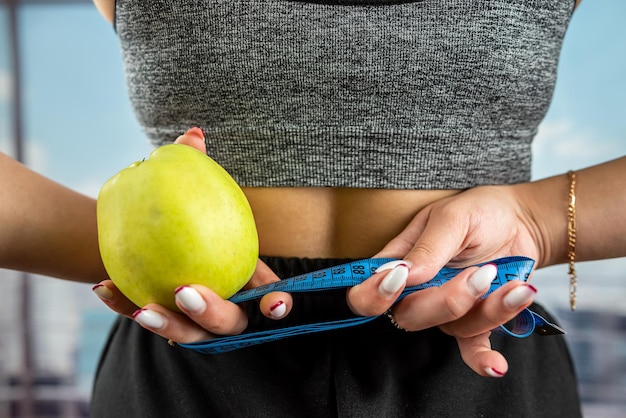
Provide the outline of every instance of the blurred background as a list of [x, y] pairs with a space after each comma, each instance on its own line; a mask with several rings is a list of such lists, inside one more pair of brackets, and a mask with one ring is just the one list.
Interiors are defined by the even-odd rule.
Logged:
[[[0, 150], [24, 161], [31, 168], [65, 185], [94, 197], [106, 179], [133, 161], [146, 157], [151, 149], [129, 107], [118, 44], [113, 28], [101, 18], [89, 0], [0, 0]], [[72, 283], [0, 269], [0, 417], [88, 417], [90, 391], [99, 356], [114, 316], [91, 294], [92, 285]], [[565, 40], [553, 104], [539, 131], [534, 147], [533, 178], [537, 179], [626, 155], [626, 27], [622, 24], [626, 13], [624, 0], [584, 0], [573, 18]], [[577, 312], [569, 312], [567, 265], [538, 270], [533, 280], [539, 291], [538, 299], [556, 314], [567, 331], [580, 382], [586, 417], [625, 417], [626, 409], [626, 258], [599, 262], [578, 263], [579, 280]], [[22, 121], [16, 130], [15, 119]]]

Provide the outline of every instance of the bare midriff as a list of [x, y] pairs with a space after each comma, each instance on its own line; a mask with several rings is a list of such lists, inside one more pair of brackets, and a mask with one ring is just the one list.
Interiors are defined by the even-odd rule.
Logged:
[[260, 244], [260, 254], [270, 256], [322, 258], [361, 258], [370, 257], [378, 252], [410, 222], [417, 212], [429, 204], [459, 192], [454, 190], [398, 190], [364, 189], [310, 188], [243, 188], [252, 207], [258, 229]]

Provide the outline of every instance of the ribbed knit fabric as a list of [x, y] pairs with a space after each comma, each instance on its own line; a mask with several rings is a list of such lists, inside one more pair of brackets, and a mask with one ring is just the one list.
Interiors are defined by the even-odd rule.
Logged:
[[530, 179], [530, 143], [551, 101], [561, 44], [575, 0], [426, 0], [414, 2], [380, 1], [190, 0], [136, 2], [117, 0], [116, 27], [121, 43], [132, 103], [147, 134], [156, 145], [170, 142], [190, 126], [199, 125], [206, 131], [209, 155], [226, 168], [242, 186], [316, 186], [414, 189], [465, 188], [483, 184], [514, 183]]

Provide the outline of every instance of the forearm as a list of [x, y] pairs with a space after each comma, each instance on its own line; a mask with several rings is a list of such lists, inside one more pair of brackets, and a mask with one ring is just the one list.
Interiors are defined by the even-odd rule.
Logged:
[[[626, 156], [599, 165], [576, 171], [576, 261], [596, 260], [626, 256], [626, 216], [623, 211], [626, 206]], [[544, 245], [542, 266], [567, 262], [568, 244], [567, 221], [569, 183], [568, 176], [564, 174], [519, 186], [524, 200], [528, 202], [528, 209], [538, 226]]]
[[0, 152], [0, 225], [0, 267], [47, 275], [76, 281], [97, 282], [107, 277], [99, 255], [97, 237], [95, 200], [68, 189], [28, 169]]

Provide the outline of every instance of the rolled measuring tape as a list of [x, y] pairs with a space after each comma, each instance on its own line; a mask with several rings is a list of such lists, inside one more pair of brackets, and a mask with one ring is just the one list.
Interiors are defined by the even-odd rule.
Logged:
[[[374, 274], [377, 268], [396, 259], [386, 258], [374, 258], [356, 261], [324, 269], [282, 280], [237, 293], [228, 300], [235, 304], [257, 299], [273, 291], [280, 291], [292, 293], [303, 292], [315, 292], [349, 287], [359, 284]], [[324, 322], [305, 324], [269, 330], [245, 333], [232, 336], [222, 336], [209, 340], [187, 344], [179, 343], [180, 346], [207, 354], [217, 354], [293, 336], [331, 330], [360, 325], [372, 321], [379, 316], [356, 316], [344, 319]], [[529, 309], [525, 309], [509, 324], [498, 327], [492, 332], [523, 339], [534, 333], [541, 335], [565, 334], [564, 330]], [[534, 260], [520, 256], [501, 258], [476, 265], [494, 264], [497, 268], [497, 274], [483, 298], [512, 280], [527, 281], [534, 265]], [[425, 283], [405, 288], [395, 303], [414, 292], [433, 287], [440, 286], [458, 275], [464, 269], [443, 267], [434, 278]]]

